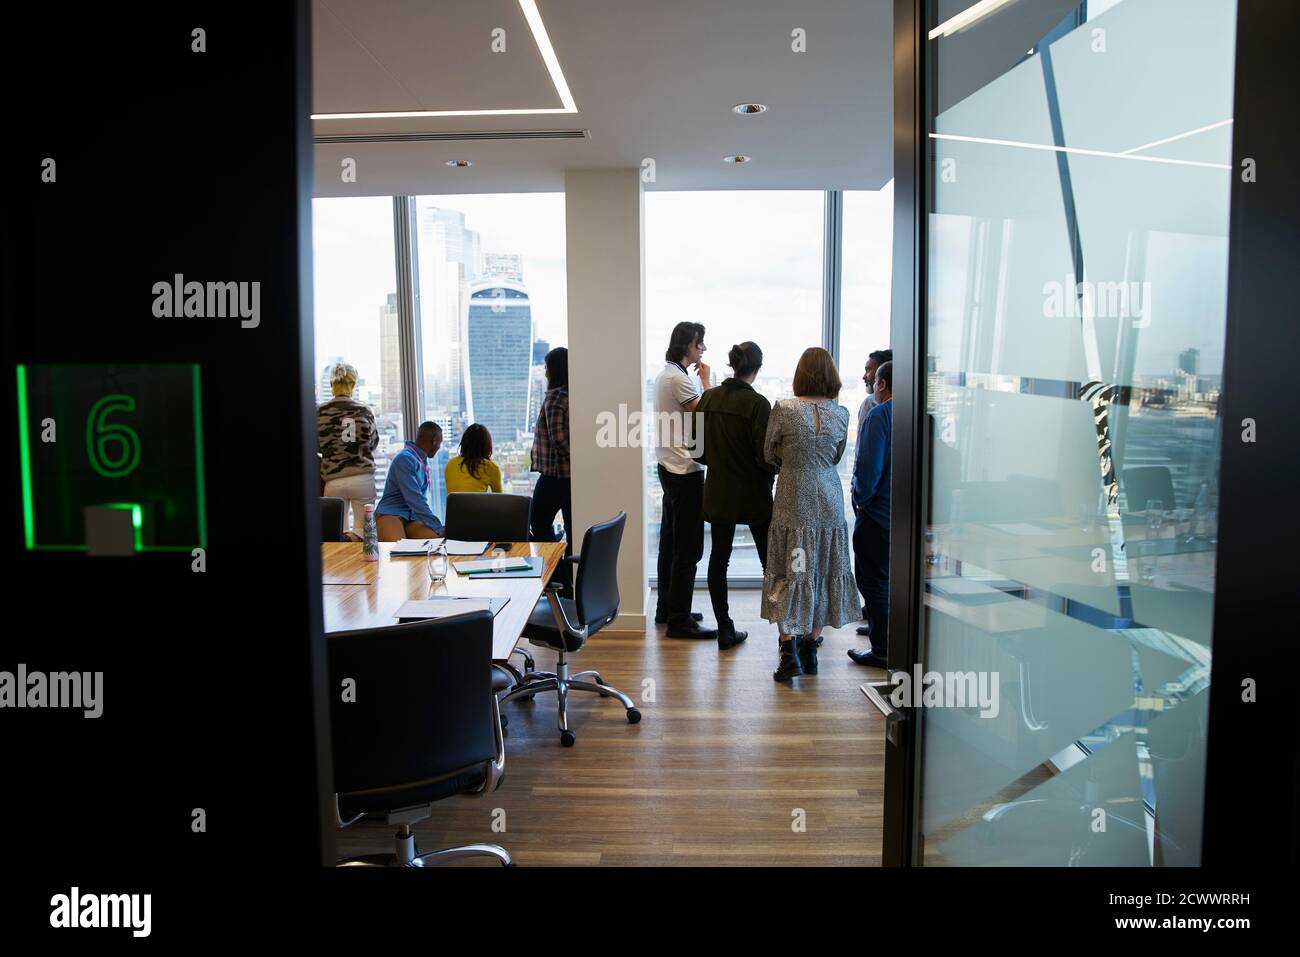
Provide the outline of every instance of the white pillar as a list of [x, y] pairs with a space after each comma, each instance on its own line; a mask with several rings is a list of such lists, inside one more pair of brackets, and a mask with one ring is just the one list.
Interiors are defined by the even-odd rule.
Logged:
[[644, 406], [644, 209], [640, 168], [565, 170], [571, 458], [575, 551], [586, 528], [625, 510], [627, 518], [619, 559], [620, 616], [610, 627], [644, 632], [648, 588], [645, 561], [645, 527], [644, 452], [640, 446], [597, 447], [598, 417], [603, 413], [621, 419], [619, 406], [639, 414]]

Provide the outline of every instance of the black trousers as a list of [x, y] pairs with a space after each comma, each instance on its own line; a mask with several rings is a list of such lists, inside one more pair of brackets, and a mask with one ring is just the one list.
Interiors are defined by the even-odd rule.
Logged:
[[887, 652], [888, 634], [888, 582], [889, 560], [889, 530], [859, 510], [856, 515], [852, 540], [855, 560], [855, 579], [864, 600], [871, 629], [872, 650], [883, 657]]
[[[712, 542], [708, 572], [708, 584], [711, 602], [719, 631], [734, 631], [734, 624], [729, 615], [727, 574], [737, 526], [733, 523], [710, 522]], [[769, 522], [747, 525], [757, 548], [759, 560], [765, 572], [766, 568]]]
[[687, 625], [690, 618], [696, 570], [703, 551], [703, 530], [702, 507], [704, 475], [702, 470], [680, 475], [672, 472], [659, 465], [658, 472], [663, 494], [657, 569], [658, 578], [657, 617], [665, 617], [669, 625]]
[[[572, 555], [574, 534], [572, 520], [571, 479], [541, 474], [539, 478], [532, 497], [530, 508], [530, 539], [537, 542], [552, 542], [557, 541], [554, 531], [554, 519], [558, 511], [562, 516], [566, 542], [565, 555]], [[572, 564], [561, 562], [554, 574], [564, 587], [566, 595], [572, 596]]]

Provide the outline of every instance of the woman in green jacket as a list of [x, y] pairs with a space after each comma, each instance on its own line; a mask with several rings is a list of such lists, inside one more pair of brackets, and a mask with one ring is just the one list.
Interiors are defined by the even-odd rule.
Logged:
[[702, 430], [702, 460], [707, 467], [703, 496], [703, 518], [711, 524], [712, 545], [708, 569], [708, 587], [718, 627], [718, 647], [724, 651], [745, 640], [747, 632], [736, 631], [728, 609], [727, 572], [737, 524], [748, 525], [760, 561], [766, 569], [768, 529], [772, 513], [772, 487], [777, 468], [764, 460], [764, 441], [771, 407], [769, 401], [751, 386], [762, 365], [762, 351], [752, 340], [731, 347], [727, 361], [734, 374], [716, 387], [704, 392], [697, 406]]

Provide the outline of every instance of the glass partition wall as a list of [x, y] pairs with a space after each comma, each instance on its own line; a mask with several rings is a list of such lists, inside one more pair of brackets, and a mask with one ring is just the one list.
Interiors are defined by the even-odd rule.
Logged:
[[929, 432], [920, 652], [925, 669], [970, 692], [969, 699], [918, 710], [921, 861], [929, 865], [1192, 865], [1199, 864], [1215, 570], [1220, 388], [1225, 330], [1235, 17], [1233, 0], [1123, 0], [1103, 3], [1011, 2], [974, 21], [960, 22], [968, 2], [930, 2], [922, 86], [928, 120], [924, 232], [924, 431]]

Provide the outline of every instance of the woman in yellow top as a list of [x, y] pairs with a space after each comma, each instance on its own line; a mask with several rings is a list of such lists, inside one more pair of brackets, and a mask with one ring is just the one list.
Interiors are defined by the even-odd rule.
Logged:
[[460, 445], [460, 454], [451, 458], [445, 468], [445, 484], [447, 493], [462, 492], [502, 492], [502, 486], [500, 469], [491, 459], [493, 448], [490, 432], [483, 425], [476, 423], [469, 426], [462, 435]]

